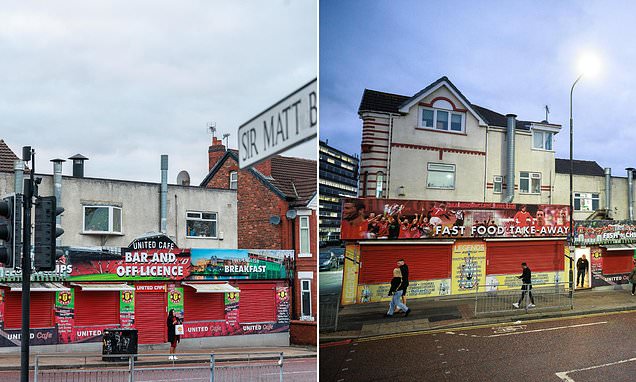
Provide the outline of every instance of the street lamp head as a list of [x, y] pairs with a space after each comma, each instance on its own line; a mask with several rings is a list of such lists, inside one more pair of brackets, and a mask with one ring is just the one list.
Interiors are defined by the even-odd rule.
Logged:
[[578, 64], [578, 73], [587, 77], [595, 77], [599, 74], [601, 65], [598, 56], [588, 52], [580, 56]]

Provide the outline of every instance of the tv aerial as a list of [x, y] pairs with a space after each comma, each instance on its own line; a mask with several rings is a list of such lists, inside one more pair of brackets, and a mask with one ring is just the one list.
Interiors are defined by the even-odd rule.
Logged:
[[222, 139], [225, 140], [225, 147], [228, 148], [229, 148], [229, 141], [230, 133], [225, 133], [224, 135], [223, 133]]
[[213, 139], [215, 136], [216, 130], [217, 132], [216, 126], [216, 122], [208, 122], [207, 128], [208, 132], [212, 135]]

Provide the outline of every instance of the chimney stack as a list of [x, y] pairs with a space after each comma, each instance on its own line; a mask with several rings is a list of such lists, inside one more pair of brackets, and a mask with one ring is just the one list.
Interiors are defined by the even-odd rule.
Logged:
[[219, 161], [225, 154], [226, 149], [221, 140], [213, 136], [212, 143], [209, 147], [208, 153], [209, 155], [209, 170], [211, 170]]
[[73, 161], [73, 177], [82, 178], [84, 177], [84, 161], [88, 160], [88, 158], [80, 154], [77, 154], [73, 156], [68, 158], [69, 159]]

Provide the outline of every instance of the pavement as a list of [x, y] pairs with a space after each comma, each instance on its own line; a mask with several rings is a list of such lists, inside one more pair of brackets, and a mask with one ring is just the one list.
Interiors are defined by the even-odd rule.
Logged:
[[496, 324], [452, 329], [405, 333], [381, 337], [373, 337], [323, 344], [320, 349], [320, 380], [338, 382], [361, 381], [409, 381], [506, 382], [511, 381], [564, 382], [633, 381], [636, 370], [636, 350], [633, 345], [636, 340], [636, 315], [626, 311], [571, 317], [565, 317], [527, 321], [517, 324]]
[[384, 318], [388, 303], [375, 303], [341, 306], [338, 317], [338, 330], [334, 332], [320, 331], [320, 343], [396, 334], [403, 333], [479, 325], [521, 321], [546, 318], [565, 317], [596, 313], [636, 310], [636, 298], [627, 289], [611, 290], [588, 289], [574, 291], [574, 308], [543, 308], [537, 300], [537, 307], [527, 310], [510, 308], [509, 312], [500, 312], [495, 315], [475, 315], [475, 296], [460, 298], [454, 296], [436, 298], [407, 300], [407, 304], [412, 311], [408, 318], [398, 313], [392, 318]]
[[[210, 362], [210, 354], [214, 353], [216, 362], [244, 361], [248, 359], [255, 359], [266, 356], [258, 353], [268, 353], [267, 357], [273, 357], [282, 352], [285, 360], [292, 359], [317, 358], [317, 351], [315, 347], [288, 346], [290, 347], [254, 347], [199, 349], [187, 349], [180, 353], [177, 351], [178, 361], [169, 361], [165, 350], [150, 351], [139, 354], [135, 366], [175, 364], [188, 364], [206, 362]], [[54, 354], [41, 354], [38, 361], [39, 367], [56, 369], [109, 367], [122, 364], [121, 362], [103, 361], [101, 355], [94, 352], [67, 352]], [[9, 354], [0, 354], [0, 371], [6, 371], [19, 370], [21, 361], [19, 348], [15, 348], [17, 352]], [[36, 354], [30, 353], [30, 368], [34, 367]]]

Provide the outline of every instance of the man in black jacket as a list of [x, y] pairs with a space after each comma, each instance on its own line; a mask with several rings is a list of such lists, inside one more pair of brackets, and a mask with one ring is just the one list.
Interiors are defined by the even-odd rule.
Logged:
[[405, 262], [404, 259], [400, 259], [397, 263], [399, 268], [400, 268], [402, 275], [402, 283], [401, 288], [403, 292], [402, 299], [402, 303], [406, 305], [406, 297], [407, 289], [409, 285], [409, 271], [408, 266]]
[[534, 300], [531, 291], [532, 287], [531, 282], [531, 270], [524, 261], [521, 265], [523, 270], [522, 275], [517, 277], [522, 280], [522, 293], [520, 298], [518, 302], [513, 304], [514, 308], [519, 308], [521, 303], [525, 296], [527, 291], [531, 302], [527, 307], [530, 308], [535, 307]]
[[579, 284], [579, 279], [580, 281], [580, 287], [584, 287], [585, 277], [586, 272], [587, 272], [589, 267], [589, 263], [584, 254], [582, 257], [578, 259], [577, 264], [576, 262], [577, 270], [577, 287]]

